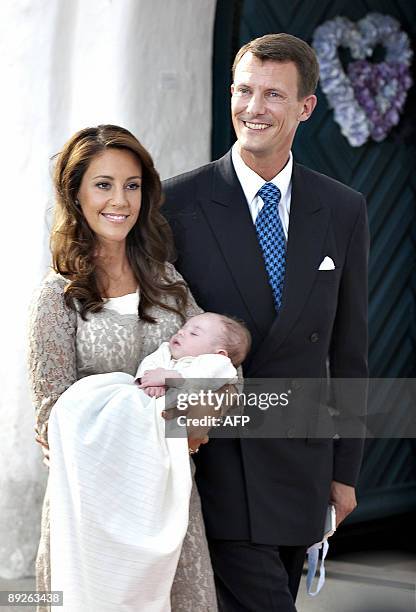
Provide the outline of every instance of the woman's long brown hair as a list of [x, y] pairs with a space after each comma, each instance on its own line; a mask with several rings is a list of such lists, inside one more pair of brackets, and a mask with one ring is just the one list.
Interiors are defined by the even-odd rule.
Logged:
[[86, 222], [80, 207], [76, 205], [77, 194], [84, 174], [93, 158], [109, 148], [123, 149], [132, 152], [142, 165], [142, 200], [139, 218], [126, 238], [126, 255], [140, 288], [139, 317], [146, 321], [155, 322], [148, 312], [153, 305], [178, 314], [183, 318], [187, 299], [186, 285], [181, 282], [172, 282], [166, 271], [166, 261], [172, 261], [174, 253], [173, 238], [168, 224], [161, 214], [162, 193], [160, 179], [150, 155], [137, 139], [126, 129], [110, 124], [78, 131], [65, 145], [57, 157], [54, 175], [56, 202], [50, 242], [54, 270], [70, 280], [65, 291], [65, 302], [70, 308], [75, 309], [75, 299], [79, 301], [81, 317], [85, 320], [87, 313], [101, 311], [105, 302], [100, 294], [97, 273], [97, 264], [94, 255], [97, 248], [97, 238]]

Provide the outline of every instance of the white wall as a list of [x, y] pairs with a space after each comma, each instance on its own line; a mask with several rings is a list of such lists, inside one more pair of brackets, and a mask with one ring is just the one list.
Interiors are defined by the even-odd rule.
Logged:
[[176, 174], [209, 161], [211, 121], [211, 63], [215, 0], [32, 0], [6, 0], [0, 3], [0, 81], [2, 85], [0, 147], [2, 227], [0, 249], [2, 298], [0, 302], [1, 349], [0, 368], [0, 577], [13, 578], [31, 574], [39, 533], [38, 528], [46, 471], [41, 462], [39, 449], [33, 441], [33, 414], [26, 381], [25, 360], [25, 328], [29, 300], [35, 286], [39, 283], [49, 263], [47, 211], [52, 205], [49, 159], [77, 129], [101, 123], [121, 124], [131, 130], [150, 151], [163, 178]]

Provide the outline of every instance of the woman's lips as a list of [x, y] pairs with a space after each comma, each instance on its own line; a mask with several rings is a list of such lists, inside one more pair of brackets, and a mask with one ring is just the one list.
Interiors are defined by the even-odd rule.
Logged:
[[124, 215], [112, 213], [101, 213], [104, 218], [109, 221], [113, 223], [123, 223], [128, 217], [128, 215]]

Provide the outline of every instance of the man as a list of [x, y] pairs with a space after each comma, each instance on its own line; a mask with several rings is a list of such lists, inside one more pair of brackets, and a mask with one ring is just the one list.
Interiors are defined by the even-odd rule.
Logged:
[[[253, 338], [252, 350], [244, 365], [244, 377], [292, 378], [325, 378], [328, 364], [333, 378], [365, 378], [367, 374], [367, 266], [368, 234], [365, 202], [363, 196], [340, 183], [295, 163], [290, 150], [298, 125], [310, 117], [318, 100], [314, 94], [320, 72], [314, 51], [304, 42], [287, 34], [270, 34], [252, 41], [238, 51], [233, 67], [232, 118], [237, 140], [231, 151], [218, 161], [165, 182], [166, 203], [163, 210], [172, 227], [179, 256], [177, 265], [202, 309], [236, 316], [246, 321]], [[293, 611], [307, 545], [321, 540], [328, 501], [336, 505], [338, 525], [356, 506], [354, 490], [361, 460], [362, 443], [355, 439], [213, 439], [198, 453], [197, 480], [201, 497], [221, 611]]]

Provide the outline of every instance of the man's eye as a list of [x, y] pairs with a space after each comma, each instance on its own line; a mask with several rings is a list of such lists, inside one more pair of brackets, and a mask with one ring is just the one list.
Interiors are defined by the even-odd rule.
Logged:
[[199, 335], [198, 334], [194, 332], [191, 332], [190, 335], [195, 336]]
[[279, 92], [275, 91], [269, 91], [267, 95], [272, 98], [277, 98], [281, 97], [281, 94]]
[[135, 182], [131, 183], [130, 183], [125, 187], [129, 190], [135, 190], [140, 189], [141, 185]]
[[100, 189], [105, 189], [105, 190], [110, 188], [111, 187], [110, 183], [102, 181], [103, 182], [96, 183], [96, 186]]
[[241, 95], [245, 95], [249, 93], [249, 89], [245, 87], [238, 87], [235, 91], [236, 94]]

